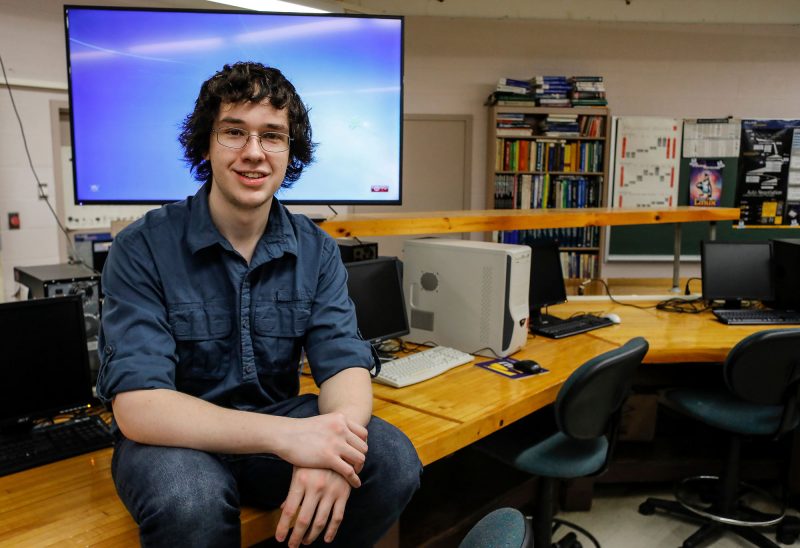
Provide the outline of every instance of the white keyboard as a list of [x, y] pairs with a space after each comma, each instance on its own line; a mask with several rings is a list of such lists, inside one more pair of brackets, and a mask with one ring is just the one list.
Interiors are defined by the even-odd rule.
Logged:
[[473, 361], [473, 356], [455, 349], [441, 346], [437, 346], [432, 348], [393, 360], [382, 364], [380, 374], [373, 379], [377, 382], [398, 388], [421, 382], [441, 374], [455, 367]]

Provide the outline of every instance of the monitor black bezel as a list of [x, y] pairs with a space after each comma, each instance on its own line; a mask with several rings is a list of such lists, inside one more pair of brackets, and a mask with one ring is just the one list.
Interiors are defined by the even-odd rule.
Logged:
[[[360, 261], [356, 261], [344, 263], [348, 274], [348, 282], [351, 269], [368, 268], [374, 264], [390, 262], [394, 263], [397, 277], [398, 293], [400, 300], [400, 308], [402, 312], [402, 319], [404, 326], [402, 330], [377, 337], [364, 339], [374, 346], [377, 346], [389, 340], [398, 338], [410, 334], [410, 325], [406, 309], [406, 304], [403, 286], [402, 271], [402, 262], [396, 257], [377, 257], [379, 258]], [[353, 302], [355, 308], [355, 301]]]
[[[558, 241], [554, 240], [540, 240], [528, 244], [531, 249], [531, 271], [529, 283], [529, 309], [530, 317], [534, 320], [542, 315], [542, 309], [554, 305], [563, 303], [567, 301], [566, 285], [564, 281], [563, 270], [560, 259], [561, 248]], [[559, 294], [546, 302], [534, 303], [533, 301], [535, 280], [534, 278], [537, 250], [545, 249], [549, 252], [555, 251], [556, 256], [559, 276], [561, 283]]]
[[[703, 299], [707, 301], [724, 301], [725, 308], [739, 308], [743, 301], [770, 301], [774, 299], [775, 289], [773, 266], [773, 246], [771, 241], [729, 241], [703, 240], [700, 245], [701, 265], [701, 289]], [[719, 246], [741, 247], [742, 256], [750, 256], [744, 248], [748, 246], [762, 246], [769, 248], [769, 293], [762, 294], [736, 295], [725, 295], [717, 293], [710, 287], [709, 264], [706, 248], [710, 246], [715, 247]]]
[[[38, 308], [44, 310], [52, 306], [70, 305], [75, 308], [76, 320], [74, 326], [63, 326], [64, 329], [72, 329], [72, 335], [83, 350], [80, 354], [81, 363], [75, 365], [76, 374], [82, 375], [81, 384], [85, 385], [85, 392], [80, 397], [76, 396], [75, 400], [24, 412], [0, 417], [0, 431], [12, 429], [29, 427], [37, 421], [43, 419], [48, 419], [58, 415], [83, 409], [89, 407], [94, 401], [91, 383], [91, 375], [86, 333], [84, 323], [83, 299], [81, 295], [68, 295], [62, 296], [0, 303], [0, 308], [13, 314], [15, 310], [19, 310], [23, 308]], [[43, 344], [47, 343], [46, 339], [42, 339]], [[27, 391], [31, 387], [22, 387]]]
[[[69, 10], [94, 10], [190, 13], [207, 13], [266, 16], [275, 15], [284, 16], [340, 18], [383, 19], [400, 20], [400, 83], [398, 153], [398, 196], [395, 200], [319, 199], [321, 200], [279, 198], [280, 202], [289, 205], [376, 205], [397, 206], [403, 204], [403, 158], [405, 63], [405, 16], [379, 14], [341, 13], [278, 12], [223, 9], [171, 8], [64, 4], [63, 10], [64, 31], [68, 85], [68, 96], [70, 127], [70, 142], [73, 143], [71, 168], [72, 172], [73, 195], [75, 205], [98, 206], [107, 205], [124, 206], [147, 205], [164, 205], [175, 200], [78, 200], [77, 156], [78, 152], [74, 147], [75, 142], [73, 112], [72, 75], [70, 52], [68, 14]], [[187, 104], [187, 113], [191, 106]]]

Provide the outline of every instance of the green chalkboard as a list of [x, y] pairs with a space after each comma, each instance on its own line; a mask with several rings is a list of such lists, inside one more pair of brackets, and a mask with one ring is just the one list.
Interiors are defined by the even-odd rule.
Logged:
[[[607, 260], [629, 260], [644, 256], [663, 256], [663, 260], [671, 260], [674, 252], [674, 225], [640, 225], [609, 228], [609, 249]], [[745, 229], [735, 228], [732, 221], [717, 222], [716, 239], [722, 241], [743, 241], [766, 240], [776, 238], [796, 238], [800, 228], [749, 228]], [[700, 255], [700, 241], [709, 237], [709, 222], [681, 224], [681, 255]], [[735, 202], [738, 173], [738, 158], [721, 158], [725, 166], [722, 171], [723, 181], [721, 207], [737, 207]], [[689, 205], [689, 187], [690, 159], [682, 157], [680, 165], [678, 205]]]

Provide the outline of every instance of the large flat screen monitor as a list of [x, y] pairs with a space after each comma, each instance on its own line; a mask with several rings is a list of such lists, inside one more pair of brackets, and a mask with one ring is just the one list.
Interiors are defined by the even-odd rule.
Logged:
[[772, 300], [774, 295], [772, 276], [772, 242], [729, 242], [703, 241], [701, 245], [701, 261], [702, 293], [705, 300], [724, 300], [724, 308], [741, 308], [742, 301], [757, 300]]
[[255, 12], [129, 9], [65, 6], [65, 15], [73, 153], [75, 204], [162, 204], [194, 195], [199, 185], [185, 164], [177, 138], [181, 122], [192, 110], [202, 83], [225, 65], [241, 61], [254, 61], [278, 68], [295, 86], [309, 110], [316, 151], [315, 160], [291, 189], [280, 190], [277, 196], [283, 203], [308, 204], [401, 204], [401, 166], [403, 75], [403, 19], [398, 17], [321, 14], [279, 14]]
[[345, 263], [348, 274], [348, 291], [355, 306], [358, 327], [362, 337], [375, 346], [389, 339], [397, 338], [410, 333], [406, 312], [399, 260], [393, 257]]
[[57, 413], [86, 406], [92, 402], [90, 371], [81, 295], [0, 303], [0, 345], [3, 355], [0, 365], [0, 431], [29, 426], [37, 419], [50, 417]]
[[552, 305], [565, 302], [567, 298], [558, 242], [554, 241], [542, 241], [529, 245], [532, 249], [531, 260], [531, 273], [529, 291], [529, 300], [530, 320], [532, 327], [555, 319], [543, 313], [542, 309]]

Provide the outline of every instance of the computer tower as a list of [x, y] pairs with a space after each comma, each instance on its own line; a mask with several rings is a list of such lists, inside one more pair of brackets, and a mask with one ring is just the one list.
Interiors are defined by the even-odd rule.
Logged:
[[775, 298], [774, 302], [770, 303], [773, 308], [784, 310], [800, 310], [800, 239], [776, 239], [771, 241], [773, 246], [773, 268], [774, 292]]
[[84, 313], [99, 316], [100, 312], [100, 276], [93, 270], [82, 264], [54, 264], [13, 268], [15, 281], [27, 287], [31, 298], [40, 298], [78, 294], [83, 295]]
[[373, 260], [378, 258], [378, 245], [374, 242], [366, 242], [354, 239], [338, 238], [336, 240], [343, 262], [347, 263], [368, 260]]
[[418, 343], [430, 342], [470, 353], [493, 357], [504, 357], [522, 348], [526, 344], [529, 307], [528, 302], [531, 250], [528, 246], [450, 239], [420, 239], [404, 241], [404, 277], [403, 284], [411, 333], [404, 339]]

